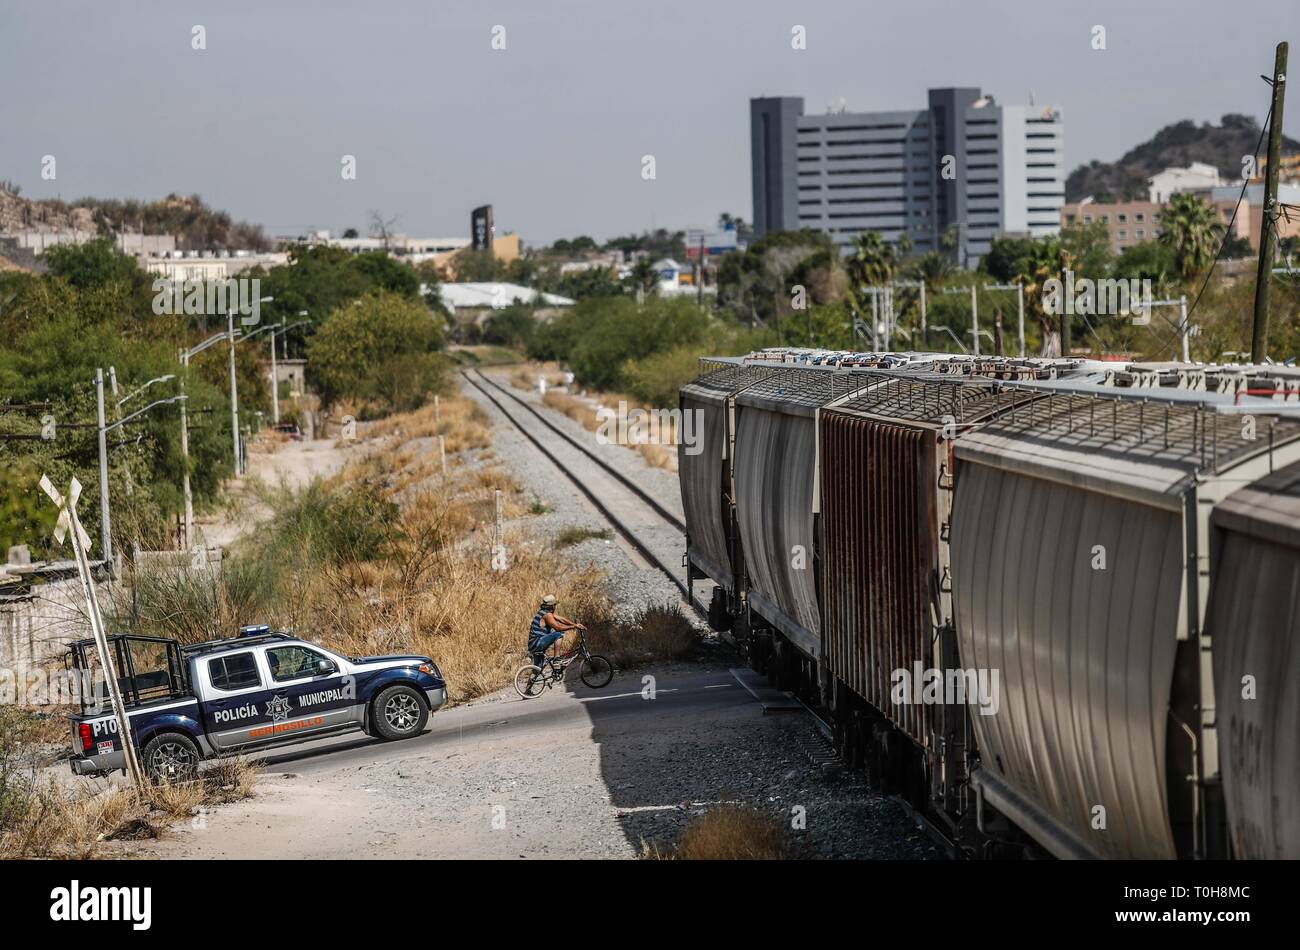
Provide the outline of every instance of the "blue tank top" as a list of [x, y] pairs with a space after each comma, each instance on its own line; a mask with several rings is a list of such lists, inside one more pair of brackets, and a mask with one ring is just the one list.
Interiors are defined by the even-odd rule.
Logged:
[[542, 637], [546, 636], [550, 632], [543, 622], [543, 618], [548, 611], [544, 608], [540, 608], [532, 619], [529, 630], [529, 642], [531, 643]]

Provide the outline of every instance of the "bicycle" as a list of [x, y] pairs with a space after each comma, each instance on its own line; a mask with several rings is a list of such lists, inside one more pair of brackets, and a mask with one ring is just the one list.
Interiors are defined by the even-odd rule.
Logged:
[[590, 688], [601, 688], [609, 684], [613, 675], [613, 667], [609, 660], [602, 656], [591, 653], [587, 648], [584, 630], [578, 630], [578, 643], [572, 651], [562, 656], [544, 656], [541, 668], [529, 663], [519, 669], [514, 677], [514, 687], [522, 699], [530, 699], [538, 697], [548, 688], [563, 681], [568, 670], [576, 661], [580, 660], [579, 673], [582, 682]]

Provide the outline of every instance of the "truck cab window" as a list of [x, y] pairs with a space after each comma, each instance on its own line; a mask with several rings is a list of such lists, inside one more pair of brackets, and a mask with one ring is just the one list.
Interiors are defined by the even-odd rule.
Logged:
[[276, 682], [281, 682], [318, 675], [318, 664], [327, 658], [321, 654], [300, 646], [289, 646], [266, 650], [266, 655], [272, 677]]
[[209, 676], [215, 689], [231, 691], [260, 686], [261, 682], [253, 652], [243, 652], [210, 660], [208, 664]]

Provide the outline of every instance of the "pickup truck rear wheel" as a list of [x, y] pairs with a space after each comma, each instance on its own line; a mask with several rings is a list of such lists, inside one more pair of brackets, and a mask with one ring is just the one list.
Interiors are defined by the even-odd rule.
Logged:
[[164, 733], [153, 738], [145, 745], [142, 755], [142, 766], [151, 781], [156, 784], [191, 780], [196, 776], [201, 755], [197, 746], [189, 737], [179, 733]]
[[383, 690], [375, 699], [372, 709], [372, 733], [380, 738], [387, 740], [403, 739], [419, 734], [427, 723], [428, 708], [423, 696], [414, 688], [404, 685], [394, 685]]

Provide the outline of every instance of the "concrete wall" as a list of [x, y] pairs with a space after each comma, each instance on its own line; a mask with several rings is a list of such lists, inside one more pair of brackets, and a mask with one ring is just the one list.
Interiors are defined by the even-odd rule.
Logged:
[[[32, 586], [30, 596], [0, 596], [0, 668], [14, 670], [26, 667], [45, 666], [60, 659], [69, 642], [92, 636], [80, 583], [75, 573], [70, 577]], [[106, 609], [110, 585], [100, 584], [101, 609]]]

